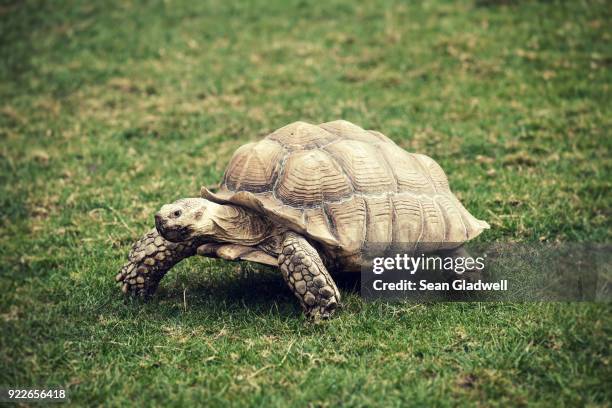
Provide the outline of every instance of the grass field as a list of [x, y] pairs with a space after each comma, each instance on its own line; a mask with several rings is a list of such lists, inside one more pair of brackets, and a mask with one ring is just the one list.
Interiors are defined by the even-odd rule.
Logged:
[[234, 149], [296, 119], [317, 123], [342, 118], [367, 128], [380, 130], [406, 149], [431, 155], [447, 172], [453, 189], [472, 213], [492, 224], [480, 241], [610, 241], [612, 110], [610, 94], [612, 57], [612, 5], [609, 1], [525, 2], [518, 1], [440, 2], [308, 2], [304, 0], [241, 2], [138, 1], [7, 1], [0, 6], [0, 385], [67, 388], [73, 405], [123, 406], [130, 403], [177, 406], [182, 404], [284, 406], [372, 406], [539, 405], [544, 406], [611, 405], [612, 306], [608, 303], [456, 303], [406, 304], [364, 303], [350, 283], [342, 283], [345, 307], [334, 320], [308, 325], [278, 272], [257, 266], [244, 276], [233, 263], [193, 258], [179, 265], [166, 277], [152, 302], [125, 302], [113, 281], [133, 241], [152, 226], [152, 215], [163, 203], [198, 194], [199, 186], [217, 183]]

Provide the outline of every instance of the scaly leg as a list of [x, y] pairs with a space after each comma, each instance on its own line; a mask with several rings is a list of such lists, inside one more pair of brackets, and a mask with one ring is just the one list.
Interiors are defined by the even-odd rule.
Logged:
[[160, 281], [170, 268], [183, 259], [196, 254], [197, 245], [190, 241], [178, 243], [173, 243], [166, 240], [158, 233], [156, 229], [152, 229], [134, 244], [128, 256], [128, 261], [123, 266], [120, 272], [116, 275], [115, 280], [120, 284], [122, 292], [140, 296], [147, 296], [153, 294], [156, 290]]
[[330, 317], [338, 306], [340, 301], [340, 294], [331, 276], [325, 267], [316, 250], [301, 236], [292, 232], [287, 232], [282, 243], [282, 252], [279, 256], [278, 263], [283, 276], [288, 285], [298, 298], [308, 318], [313, 319]]
[[[446, 277], [450, 280], [463, 280], [467, 282], [473, 283], [483, 278], [483, 271], [476, 268], [467, 268], [461, 273], [454, 271], [446, 271]], [[471, 254], [467, 250], [464, 246], [461, 246], [452, 250], [442, 251], [438, 254], [442, 257], [463, 258], [473, 258]]]

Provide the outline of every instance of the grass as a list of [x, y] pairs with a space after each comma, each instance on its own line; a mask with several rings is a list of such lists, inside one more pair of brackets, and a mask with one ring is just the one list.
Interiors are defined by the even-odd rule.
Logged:
[[202, 259], [186, 260], [164, 279], [158, 295], [149, 303], [125, 302], [112, 281], [133, 241], [152, 225], [152, 214], [161, 204], [198, 193], [200, 185], [217, 183], [234, 149], [296, 119], [317, 123], [342, 118], [384, 133], [408, 150], [430, 154], [447, 171], [453, 189], [475, 216], [489, 221], [493, 228], [481, 236], [481, 241], [552, 241], [609, 242], [611, 198], [611, 3], [607, 1], [543, 2], [504, 1], [403, 3], [390, 1], [309, 3], [303, 0], [242, 2], [134, 1], [74, 2], [8, 1], [0, 5], [0, 383], [9, 386], [63, 386], [69, 390], [72, 405], [147, 405], [372, 406], [539, 405], [543, 406], [610, 405], [612, 310], [609, 303], [460, 303], [402, 304], [364, 303], [349, 284], [344, 284], [345, 307], [337, 318], [319, 325], [308, 325], [277, 272], [254, 265], [255, 274], [241, 275], [234, 264]]

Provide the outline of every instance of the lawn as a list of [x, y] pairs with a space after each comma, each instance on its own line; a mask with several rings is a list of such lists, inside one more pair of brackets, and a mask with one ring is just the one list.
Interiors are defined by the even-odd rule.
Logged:
[[199, 186], [217, 183], [234, 149], [297, 119], [317, 123], [341, 118], [384, 133], [405, 149], [430, 155], [447, 171], [452, 188], [471, 212], [492, 225], [478, 240], [530, 242], [610, 242], [612, 111], [610, 88], [612, 77], [612, 5], [609, 1], [525, 2], [520, 1], [426, 2], [276, 1], [239, 2], [211, 1], [6, 1], [0, 7], [0, 386], [65, 387], [72, 405], [143, 405], [328, 406], [521, 405], [562, 406], [611, 404], [612, 306], [608, 303], [365, 303], [349, 280], [340, 282], [345, 306], [334, 319], [317, 324], [308, 323], [277, 271], [252, 264], [244, 274], [236, 264], [194, 257], [178, 265], [162, 282], [159, 292], [149, 303], [124, 300], [113, 279], [123, 263], [132, 242], [152, 226], [152, 215], [162, 204], [199, 193]]

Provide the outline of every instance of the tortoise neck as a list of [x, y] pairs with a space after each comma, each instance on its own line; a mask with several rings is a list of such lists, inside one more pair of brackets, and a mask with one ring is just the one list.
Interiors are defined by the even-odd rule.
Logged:
[[271, 224], [258, 214], [253, 211], [240, 207], [228, 204], [216, 204], [210, 216], [215, 226], [214, 237], [217, 241], [239, 244], [247, 246], [252, 246], [260, 243], [271, 236], [272, 227]]

